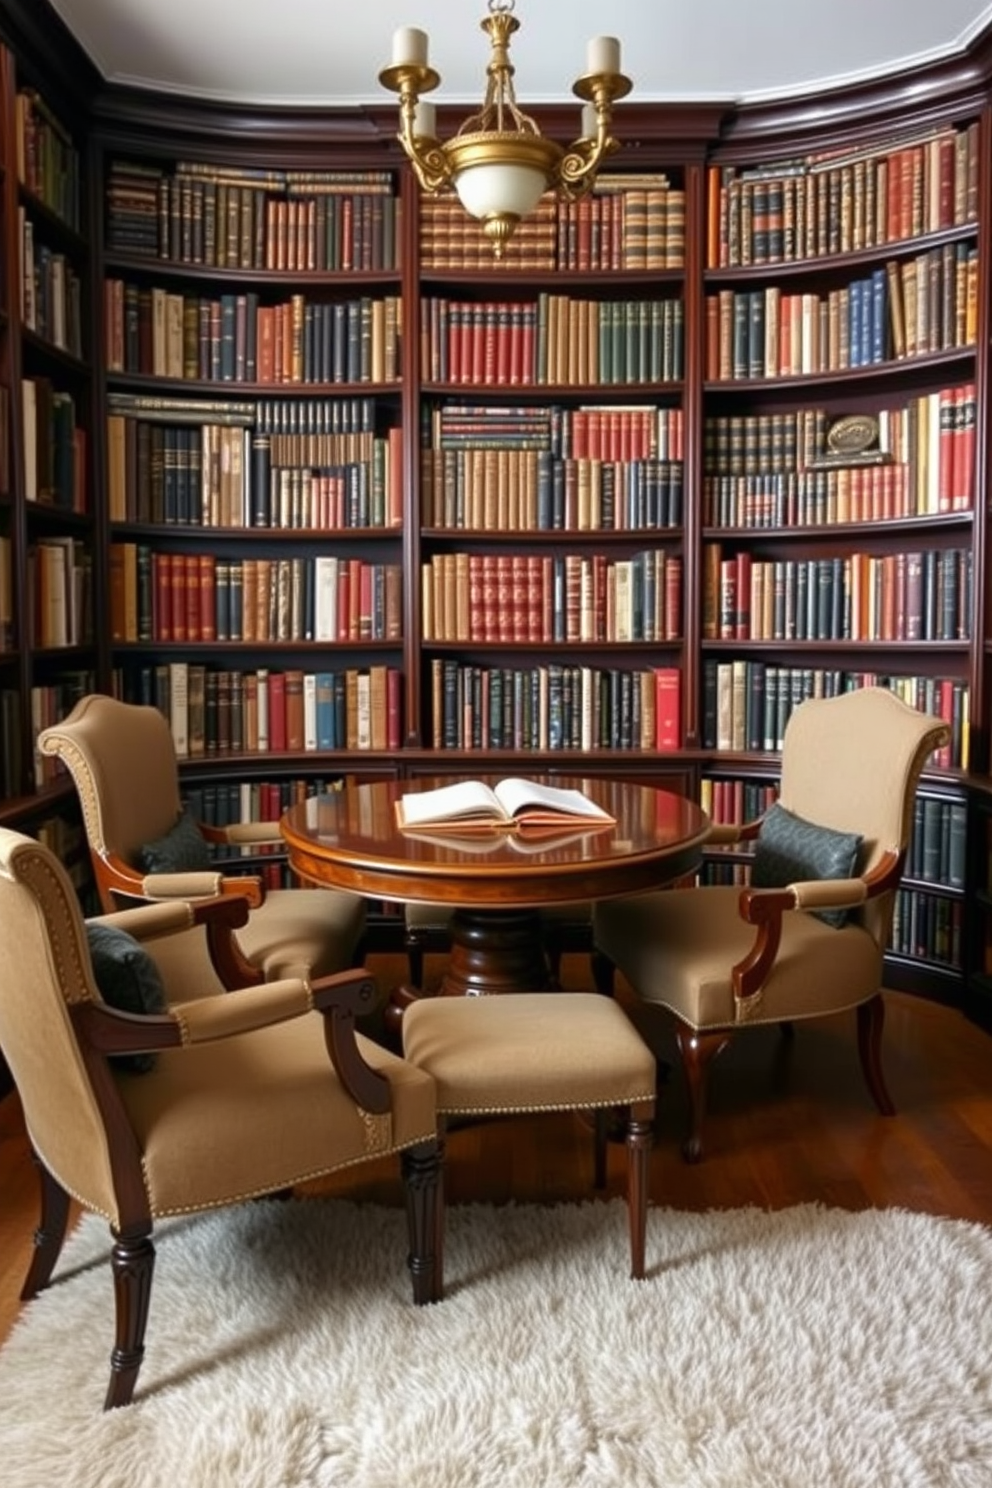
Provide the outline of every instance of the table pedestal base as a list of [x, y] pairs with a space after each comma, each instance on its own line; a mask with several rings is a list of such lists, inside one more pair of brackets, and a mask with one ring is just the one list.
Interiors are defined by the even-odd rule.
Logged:
[[[451, 944], [448, 962], [440, 982], [437, 996], [485, 996], [550, 989], [551, 981], [542, 942], [541, 917], [537, 909], [475, 909], [459, 908], [453, 912], [449, 925]], [[397, 1038], [403, 1009], [424, 994], [420, 989], [404, 986], [395, 989], [385, 1014], [386, 1028]]]
[[548, 984], [548, 970], [541, 939], [541, 919], [538, 911], [525, 909], [487, 910], [458, 908], [450, 921], [451, 945], [450, 958], [440, 984], [440, 995], [496, 995], [513, 992], [544, 990]]

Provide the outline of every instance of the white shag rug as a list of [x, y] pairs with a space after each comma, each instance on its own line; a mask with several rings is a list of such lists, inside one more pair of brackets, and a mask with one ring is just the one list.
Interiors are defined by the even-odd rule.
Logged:
[[625, 1210], [621, 1201], [552, 1207], [454, 1207], [448, 1212], [445, 1302], [415, 1309], [405, 1267], [405, 1217], [398, 1211], [335, 1200], [260, 1203], [160, 1226], [145, 1360], [132, 1407], [102, 1413], [113, 1334], [107, 1226], [88, 1217], [68, 1243], [51, 1288], [30, 1305], [0, 1354], [0, 1482], [14, 1488], [382, 1488], [988, 1488], [992, 1481], [992, 1230], [896, 1210], [853, 1213], [808, 1204], [785, 1211], [650, 1212], [647, 1281], [629, 1281]]

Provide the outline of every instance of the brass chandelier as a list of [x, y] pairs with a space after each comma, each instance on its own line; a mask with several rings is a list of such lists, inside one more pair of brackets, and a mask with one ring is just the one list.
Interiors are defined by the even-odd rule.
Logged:
[[391, 63], [378, 74], [381, 85], [399, 94], [400, 130], [398, 137], [423, 190], [432, 195], [453, 187], [467, 213], [478, 219], [498, 259], [519, 221], [533, 210], [544, 192], [552, 189], [564, 200], [575, 201], [591, 189], [603, 160], [619, 146], [611, 134], [612, 104], [631, 90], [631, 80], [620, 72], [620, 43], [615, 37], [600, 36], [588, 42], [586, 73], [573, 82], [572, 92], [583, 101], [581, 137], [566, 148], [543, 136], [535, 121], [517, 106], [509, 50], [510, 38], [520, 25], [513, 14], [516, 0], [488, 0], [489, 15], [479, 23], [492, 43], [482, 110], [466, 119], [450, 141], [436, 139], [435, 106], [421, 98], [439, 85], [441, 76], [428, 63], [428, 33], [413, 27], [403, 27], [394, 32]]

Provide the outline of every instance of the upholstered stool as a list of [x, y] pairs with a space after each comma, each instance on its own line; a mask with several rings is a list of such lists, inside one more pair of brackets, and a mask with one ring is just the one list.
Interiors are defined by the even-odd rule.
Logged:
[[[609, 1107], [628, 1107], [628, 1208], [632, 1277], [644, 1277], [648, 1166], [655, 1102], [656, 1060], [618, 1004], [593, 993], [522, 993], [480, 998], [441, 997], [420, 999], [406, 1008], [402, 1018], [403, 1056], [435, 1079], [440, 1149], [442, 1157], [447, 1119], [561, 1110], [589, 1110], [597, 1113], [596, 1185], [605, 1184], [605, 1115]], [[440, 1219], [436, 1245], [438, 1298], [443, 1288], [443, 1224]]]

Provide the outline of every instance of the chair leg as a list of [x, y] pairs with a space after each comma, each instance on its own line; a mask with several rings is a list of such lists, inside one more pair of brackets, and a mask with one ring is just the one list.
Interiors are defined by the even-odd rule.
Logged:
[[111, 1360], [111, 1374], [104, 1406], [105, 1410], [129, 1404], [132, 1399], [144, 1352], [144, 1345], [155, 1259], [150, 1224], [129, 1235], [117, 1235], [111, 1255], [115, 1297], [116, 1338]]
[[682, 1147], [684, 1160], [689, 1163], [698, 1162], [702, 1156], [702, 1144], [701, 1135], [706, 1106], [706, 1086], [709, 1063], [729, 1044], [731, 1035], [727, 1032], [698, 1032], [680, 1023], [675, 1032], [687, 1080], [690, 1111], [689, 1133]]
[[632, 1279], [644, 1279], [649, 1167], [649, 1157], [653, 1142], [654, 1102], [631, 1105], [626, 1143], [628, 1156], [628, 1214]]
[[415, 1305], [441, 1301], [443, 1294], [443, 1236], [444, 1214], [443, 1187], [443, 1140], [431, 1140], [401, 1153], [401, 1166], [406, 1194], [409, 1251], [407, 1264], [412, 1278]]
[[32, 1153], [38, 1174], [40, 1190], [40, 1220], [33, 1237], [34, 1249], [28, 1271], [20, 1293], [21, 1300], [30, 1300], [48, 1285], [65, 1239], [69, 1208], [69, 1196], [52, 1176], [36, 1153]]
[[591, 956], [591, 968], [595, 990], [601, 995], [614, 997], [614, 981], [615, 967], [613, 962], [601, 952], [594, 950]]
[[415, 930], [407, 930], [404, 939], [404, 946], [408, 961], [410, 985], [418, 990], [422, 989], [424, 969], [424, 941], [419, 931]]
[[879, 993], [867, 1002], [859, 1005], [857, 1009], [859, 1054], [865, 1079], [873, 1099], [880, 1113], [887, 1116], [895, 1115], [895, 1107], [886, 1085], [881, 1062], [881, 1044], [885, 1013], [883, 994]]
[[610, 1108], [598, 1108], [593, 1112], [594, 1128], [594, 1186], [598, 1191], [606, 1187], [607, 1168], [607, 1158]]

